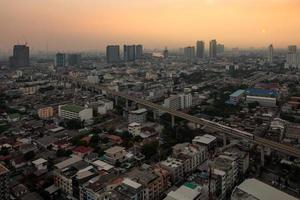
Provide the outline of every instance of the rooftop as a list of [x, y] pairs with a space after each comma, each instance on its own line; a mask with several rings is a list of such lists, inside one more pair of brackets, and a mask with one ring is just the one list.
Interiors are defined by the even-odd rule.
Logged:
[[250, 88], [246, 90], [246, 94], [252, 96], [256, 96], [271, 97], [277, 97], [278, 95], [278, 93], [277, 92], [273, 90], [269, 90], [256, 88]]
[[235, 97], [238, 97], [239, 96], [245, 92], [245, 90], [238, 90], [236, 91], [229, 96]]
[[78, 156], [74, 155], [72, 155], [71, 158], [69, 158], [61, 162], [56, 164], [55, 167], [59, 168], [57, 169], [62, 169], [78, 162], [82, 160], [82, 158]]
[[130, 112], [130, 113], [135, 114], [142, 114], [148, 111], [146, 110], [148, 109], [143, 108], [141, 109], [135, 110]]
[[110, 148], [106, 150], [105, 149], [105, 153], [112, 154], [114, 154], [124, 150], [126, 148], [119, 146], [115, 146]]
[[180, 187], [175, 191], [171, 191], [165, 199], [166, 200], [193, 200], [198, 198], [201, 193], [201, 192], [202, 187], [194, 183], [186, 182], [188, 183], [186, 183]]
[[85, 109], [84, 108], [84, 107], [76, 105], [64, 105], [60, 107], [62, 108], [60, 109], [68, 111], [73, 112], [79, 113], [80, 112]]
[[237, 197], [237, 199], [249, 199], [249, 196], [253, 197], [260, 200], [271, 200], [269, 199], [276, 200], [297, 200], [297, 198], [291, 196], [275, 188], [260, 181], [256, 179], [247, 179], [239, 185], [235, 191], [233, 192], [232, 196]]
[[202, 136], [196, 136], [193, 140], [193, 142], [206, 144], [210, 144], [212, 142], [216, 140], [216, 137], [213, 136], [208, 134], [206, 134]]

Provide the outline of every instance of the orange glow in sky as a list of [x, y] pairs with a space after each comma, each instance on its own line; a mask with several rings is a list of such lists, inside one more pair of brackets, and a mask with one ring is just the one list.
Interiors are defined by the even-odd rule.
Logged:
[[205, 40], [207, 46], [209, 39], [215, 39], [229, 47], [264, 47], [271, 43], [276, 47], [285, 47], [289, 44], [300, 44], [300, 0], [0, 0], [0, 49], [10, 49], [14, 44], [27, 42], [36, 49], [45, 50], [47, 43], [50, 50], [79, 50], [102, 49], [108, 44], [141, 43], [147, 48], [162, 48], [166, 46], [174, 48], [195, 44], [196, 40]]

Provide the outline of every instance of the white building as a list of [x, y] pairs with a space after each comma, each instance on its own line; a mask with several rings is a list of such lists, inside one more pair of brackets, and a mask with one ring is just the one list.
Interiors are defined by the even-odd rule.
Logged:
[[139, 136], [141, 133], [141, 128], [142, 128], [140, 123], [132, 122], [134, 123], [130, 123], [128, 126], [128, 131], [131, 135], [135, 136]]
[[171, 175], [171, 178], [173, 183], [177, 183], [183, 180], [184, 176], [184, 165], [183, 161], [178, 159], [169, 157], [168, 159], [163, 161], [160, 163], [161, 167], [169, 171]]
[[37, 170], [47, 170], [47, 160], [43, 159], [44, 158], [39, 158], [39, 159], [32, 161], [32, 163], [35, 167]]
[[82, 121], [84, 120], [87, 121], [92, 119], [93, 117], [93, 112], [92, 108], [85, 108], [81, 106], [73, 105], [60, 105], [59, 108], [59, 113], [58, 113], [61, 118], [68, 119], [78, 119]]
[[192, 141], [193, 144], [195, 144], [206, 147], [208, 151], [213, 150], [215, 147], [217, 143], [217, 138], [214, 136], [207, 134], [206, 134], [202, 136], [196, 136]]
[[237, 105], [241, 100], [245, 92], [245, 90], [238, 90], [236, 91], [230, 95], [229, 103], [235, 105]]
[[216, 175], [221, 176], [222, 181], [221, 186], [222, 184], [222, 190], [221, 194], [220, 199], [225, 199], [228, 192], [234, 187], [238, 180], [238, 163], [232, 158], [228, 156], [223, 156], [223, 155], [214, 159], [213, 169], [213, 173]]
[[111, 101], [106, 99], [102, 99], [97, 102], [99, 103], [98, 106], [97, 110], [99, 114], [106, 114], [107, 112], [108, 111], [113, 110], [114, 106], [113, 107], [114, 103]]
[[87, 77], [87, 81], [90, 83], [98, 84], [100, 81], [99, 76], [91, 75]]
[[164, 100], [164, 102], [163, 106], [169, 108], [174, 109], [174, 110], [190, 108], [192, 105], [192, 95], [190, 94], [181, 94], [179, 95], [175, 95], [168, 98]]
[[246, 103], [251, 103], [258, 102], [260, 106], [267, 107], [276, 107], [276, 98], [267, 97], [251, 96], [248, 95], [246, 98]]
[[200, 200], [200, 197], [202, 193], [202, 188], [200, 185], [192, 183], [186, 183], [174, 191], [171, 191], [168, 193], [166, 198], [163, 199], [165, 200]]
[[299, 198], [296, 198], [275, 188], [256, 179], [252, 178], [253, 179], [247, 179], [234, 189], [231, 196], [231, 200], [246, 200], [250, 199], [261, 200], [296, 200]]
[[176, 95], [172, 96], [164, 100], [164, 102], [163, 106], [169, 108], [176, 110], [181, 109], [181, 97]]
[[141, 109], [139, 109], [134, 111], [130, 111], [129, 114], [128, 119], [129, 123], [131, 123], [135, 122], [141, 124], [145, 123], [147, 120], [147, 110], [143, 108]]
[[206, 148], [198, 145], [186, 143], [181, 143], [183, 144], [178, 144], [174, 146], [173, 147], [173, 157], [182, 160], [184, 163], [184, 169], [185, 173], [189, 173], [193, 171], [201, 164], [206, 160], [207, 156]]

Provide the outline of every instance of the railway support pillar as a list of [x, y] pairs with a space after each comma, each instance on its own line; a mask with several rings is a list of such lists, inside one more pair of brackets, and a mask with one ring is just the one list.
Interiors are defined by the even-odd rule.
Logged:
[[223, 133], [223, 146], [226, 146], [227, 144], [227, 138], [225, 133]]
[[264, 166], [265, 164], [265, 150], [263, 146], [260, 147], [261, 153], [261, 166]]
[[128, 99], [125, 99], [125, 104], [127, 112], [129, 108], [129, 103]]
[[156, 121], [157, 119], [157, 114], [156, 110], [153, 110], [153, 120]]
[[115, 96], [114, 98], [115, 102], [115, 106], [118, 105], [118, 96]]
[[173, 115], [171, 115], [171, 127], [174, 128], [175, 126], [175, 116]]

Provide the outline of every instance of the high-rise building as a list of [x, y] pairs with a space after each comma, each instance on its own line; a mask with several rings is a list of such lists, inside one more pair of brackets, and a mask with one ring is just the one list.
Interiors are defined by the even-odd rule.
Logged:
[[130, 61], [135, 61], [136, 57], [136, 46], [134, 45], [124, 45], [124, 60], [125, 62]]
[[217, 53], [223, 53], [225, 50], [225, 45], [223, 44], [217, 44]]
[[30, 63], [29, 58], [29, 47], [25, 45], [15, 45], [13, 49], [13, 56], [10, 57], [10, 66], [13, 67], [17, 68], [20, 67], [29, 67]]
[[0, 165], [0, 199], [3, 200], [7, 200], [11, 199], [9, 197], [9, 171], [6, 167], [1, 164]]
[[143, 45], [137, 45], [136, 48], [136, 59], [141, 59], [143, 55]]
[[300, 68], [300, 54], [298, 53], [297, 52], [297, 46], [295, 45], [291, 45], [289, 46], [288, 47], [288, 53], [286, 59], [285, 68]]
[[65, 67], [66, 65], [66, 54], [64, 53], [57, 53], [55, 59], [55, 66], [58, 67]]
[[212, 59], [216, 59], [217, 55], [217, 42], [216, 40], [212, 40], [210, 41], [209, 50], [209, 58]]
[[163, 50], [163, 55], [164, 59], [167, 59], [169, 55], [169, 52], [167, 48], [165, 48], [164, 52]]
[[116, 63], [120, 62], [120, 49], [119, 45], [110, 45], [106, 47], [106, 53], [107, 63]]
[[288, 53], [297, 53], [297, 46], [295, 45], [289, 45], [288, 48]]
[[270, 46], [269, 44], [268, 51], [268, 61], [269, 63], [273, 63], [273, 49], [274, 51], [272, 43]]
[[186, 61], [190, 61], [189, 62], [194, 60], [195, 58], [195, 47], [185, 47], [184, 50], [184, 58]]
[[205, 45], [204, 41], [197, 41], [196, 46], [196, 54], [197, 58], [201, 59], [204, 58], [205, 49]]
[[80, 66], [81, 62], [81, 55], [79, 54], [69, 54], [68, 57], [68, 66]]

